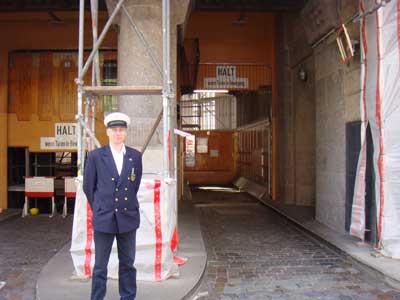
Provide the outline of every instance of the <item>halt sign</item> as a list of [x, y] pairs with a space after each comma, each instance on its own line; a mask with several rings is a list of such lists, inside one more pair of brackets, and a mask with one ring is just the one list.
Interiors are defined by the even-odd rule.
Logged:
[[76, 150], [77, 148], [76, 125], [76, 123], [55, 123], [54, 137], [40, 137], [40, 148], [44, 150], [57, 150], [61, 149], [70, 150]]
[[247, 77], [243, 77], [241, 78], [237, 77], [237, 66], [233, 65], [216, 65], [216, 77], [204, 77], [204, 88], [209, 88], [213, 89], [218, 88], [232, 88], [236, 89], [247, 88], [249, 86]]
[[216, 74], [217, 78], [219, 78], [229, 80], [235, 80], [236, 78], [236, 66], [231, 66], [225, 65], [223, 66], [217, 66], [216, 69]]
[[55, 123], [55, 137], [60, 138], [72, 138], [76, 139], [76, 123]]

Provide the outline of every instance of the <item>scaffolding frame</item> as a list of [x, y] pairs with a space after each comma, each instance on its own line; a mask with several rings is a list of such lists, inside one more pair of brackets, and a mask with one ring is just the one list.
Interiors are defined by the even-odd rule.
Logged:
[[[95, 135], [94, 125], [95, 115], [95, 96], [106, 95], [162, 95], [162, 108], [144, 144], [141, 149], [143, 155], [162, 118], [163, 121], [163, 165], [162, 174], [163, 178], [168, 180], [176, 179], [175, 154], [175, 143], [174, 130], [176, 126], [174, 119], [175, 97], [173, 89], [173, 83], [171, 79], [170, 64], [170, 0], [162, 0], [162, 29], [163, 59], [162, 66], [157, 60], [154, 52], [149, 45], [141, 31], [130, 15], [124, 4], [125, 0], [118, 0], [105, 25], [99, 36], [97, 31], [98, 23], [98, 0], [91, 0], [91, 9], [93, 41], [93, 47], [85, 63], [83, 62], [84, 42], [84, 8], [85, 0], [80, 0], [79, 7], [79, 34], [78, 57], [78, 77], [75, 81], [77, 88], [78, 97], [77, 102], [77, 158], [78, 176], [83, 175], [84, 171], [85, 150], [91, 150], [95, 147], [101, 146]], [[134, 31], [138, 36], [150, 57], [154, 65], [159, 72], [163, 82], [162, 86], [102, 86], [100, 76], [99, 53], [99, 49], [105, 37], [115, 18], [120, 11], [124, 13]], [[92, 86], [84, 86], [83, 79], [89, 68], [92, 64]], [[90, 137], [88, 145], [86, 142], [86, 137]], [[83, 112], [83, 103], [85, 103], [85, 108]]]

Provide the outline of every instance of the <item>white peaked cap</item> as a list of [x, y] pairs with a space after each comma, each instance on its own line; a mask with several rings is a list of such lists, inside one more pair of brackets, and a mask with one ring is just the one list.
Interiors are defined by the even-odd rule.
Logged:
[[129, 116], [123, 113], [119, 112], [115, 112], [108, 114], [104, 119], [104, 125], [107, 127], [126, 127], [130, 125], [130, 120]]

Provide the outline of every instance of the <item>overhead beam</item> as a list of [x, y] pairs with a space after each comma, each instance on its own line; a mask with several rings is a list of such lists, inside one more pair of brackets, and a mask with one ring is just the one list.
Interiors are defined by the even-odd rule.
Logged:
[[[39, 1], [35, 0], [14, 0], [12, 1], [0, 1], [0, 11], [61, 11], [79, 11], [79, 1], [65, 1], [43, 0]], [[104, 1], [99, 1], [99, 10], [105, 11], [107, 9]], [[90, 9], [90, 0], [85, 0], [85, 9], [88, 10]]]
[[85, 94], [98, 95], [162, 95], [162, 86], [83, 86], [82, 89]]
[[305, 2], [304, 0], [268, 0], [270, 1], [262, 0], [249, 1], [243, 0], [244, 1], [230, 0], [195, 0], [195, 5], [194, 3], [195, 10], [220, 11], [241, 11], [239, 12], [248, 11], [283, 11], [294, 10], [302, 8]]

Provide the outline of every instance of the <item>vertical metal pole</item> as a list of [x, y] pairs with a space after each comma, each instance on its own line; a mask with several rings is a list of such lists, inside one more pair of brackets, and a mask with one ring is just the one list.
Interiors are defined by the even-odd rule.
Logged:
[[162, 93], [163, 101], [163, 177], [168, 179], [169, 175], [169, 164], [168, 157], [169, 153], [168, 148], [168, 135], [169, 131], [168, 112], [168, 64], [167, 60], [169, 59], [168, 55], [169, 51], [168, 52], [167, 37], [167, 4], [168, 0], [162, 0], [162, 23], [163, 45], [163, 95]]
[[173, 90], [170, 72], [170, 1], [166, 0], [163, 0], [163, 10], [162, 14], [163, 24], [163, 85], [163, 107], [164, 111], [163, 115], [164, 137], [165, 142], [163, 152], [165, 162], [164, 165], [164, 175], [170, 178], [175, 178], [175, 162], [175, 139], [173, 130], [175, 126], [174, 123], [174, 115], [173, 102], [174, 104]]
[[[168, 163], [164, 163], [164, 171], [168, 178], [173, 179], [177, 178], [174, 170], [176, 170], [174, 158], [175, 154], [174, 131], [172, 121], [172, 107], [173, 99], [172, 84], [170, 72], [170, 0], [163, 0], [163, 9], [162, 13], [163, 25], [163, 56], [164, 54], [163, 63], [163, 90], [164, 126], [164, 141], [168, 140], [169, 143], [169, 147], [167, 147], [168, 144], [164, 144], [163, 150], [164, 156], [164, 160]], [[174, 203], [175, 213], [175, 223], [177, 227], [178, 222], [177, 217], [178, 217], [177, 208], [177, 185], [175, 185], [173, 196], [168, 200]]]
[[[98, 0], [91, 0], [91, 6], [92, 26], [93, 44], [93, 48], [94, 48], [98, 38]], [[99, 52], [98, 49], [95, 53], [93, 62], [92, 75], [92, 85], [100, 86], [101, 84], [100, 71]], [[90, 114], [89, 123], [86, 125], [91, 129], [94, 134], [95, 130], [95, 107], [96, 101], [95, 97], [90, 97], [90, 113], [88, 110], [88, 114]], [[93, 146], [94, 142], [90, 139], [88, 150], [93, 150]]]
[[29, 148], [25, 148], [25, 176], [30, 176], [30, 161]]
[[113, 21], [122, 5], [124, 1], [125, 0], [119, 0], [111, 15], [109, 17], [99, 37], [96, 41], [90, 54], [85, 64], [82, 69], [81, 76], [79, 77], [80, 81], [85, 75], [88, 70], [91, 63], [95, 55], [95, 53], [99, 48]]
[[[84, 105], [85, 103], [84, 112], [84, 121], [87, 127], [88, 125], [89, 127], [89, 107], [91, 100], [92, 96], [88, 97], [85, 97]], [[89, 140], [89, 143], [87, 138], [88, 136], [86, 131], [83, 128], [82, 133], [83, 138], [82, 143], [82, 154], [84, 157], [85, 150], [89, 148], [91, 144]]]
[[[93, 48], [94, 48], [98, 38], [98, 0], [91, 0], [91, 8], [92, 24], [93, 44]], [[93, 64], [94, 68], [94, 74], [92, 74], [92, 78], [94, 79], [94, 82], [92, 82], [92, 85], [101, 85], [99, 59], [99, 53], [98, 49], [95, 53]]]
[[[92, 100], [91, 111], [91, 129], [94, 134], [95, 132], [95, 123], [96, 105], [96, 99], [94, 96]], [[88, 150], [93, 150], [94, 148], [94, 142], [92, 139], [90, 144], [91, 146], [92, 147]]]
[[[83, 118], [85, 123], [83, 124], [87, 124], [88, 119], [89, 101], [91, 100], [86, 97], [83, 97], [82, 101], [83, 101], [84, 106], [82, 107], [83, 111]], [[87, 148], [87, 134], [83, 126], [82, 131], [82, 152], [81, 150], [82, 156], [82, 161], [84, 161], [85, 156], [85, 152]], [[84, 163], [81, 164], [84, 166]]]
[[167, 31], [167, 75], [169, 100], [169, 125], [170, 147], [170, 162], [169, 177], [177, 179], [175, 172], [176, 169], [175, 164], [175, 160], [176, 150], [174, 130], [176, 126], [176, 119], [175, 115], [176, 105], [176, 99], [173, 90], [173, 82], [171, 79], [171, 66], [170, 62], [171, 58], [171, 46], [170, 15], [170, 2], [172, 1], [167, 1], [166, 15]]
[[[82, 73], [83, 64], [84, 36], [84, 6], [85, 0], [80, 0], [79, 19], [79, 41], [78, 48], [79, 46], [78, 55], [78, 78], [81, 79]], [[78, 176], [83, 175], [84, 159], [82, 148], [82, 127], [79, 121], [77, 123], [77, 160]], [[82, 83], [78, 82], [77, 116], [77, 118], [82, 118]]]

